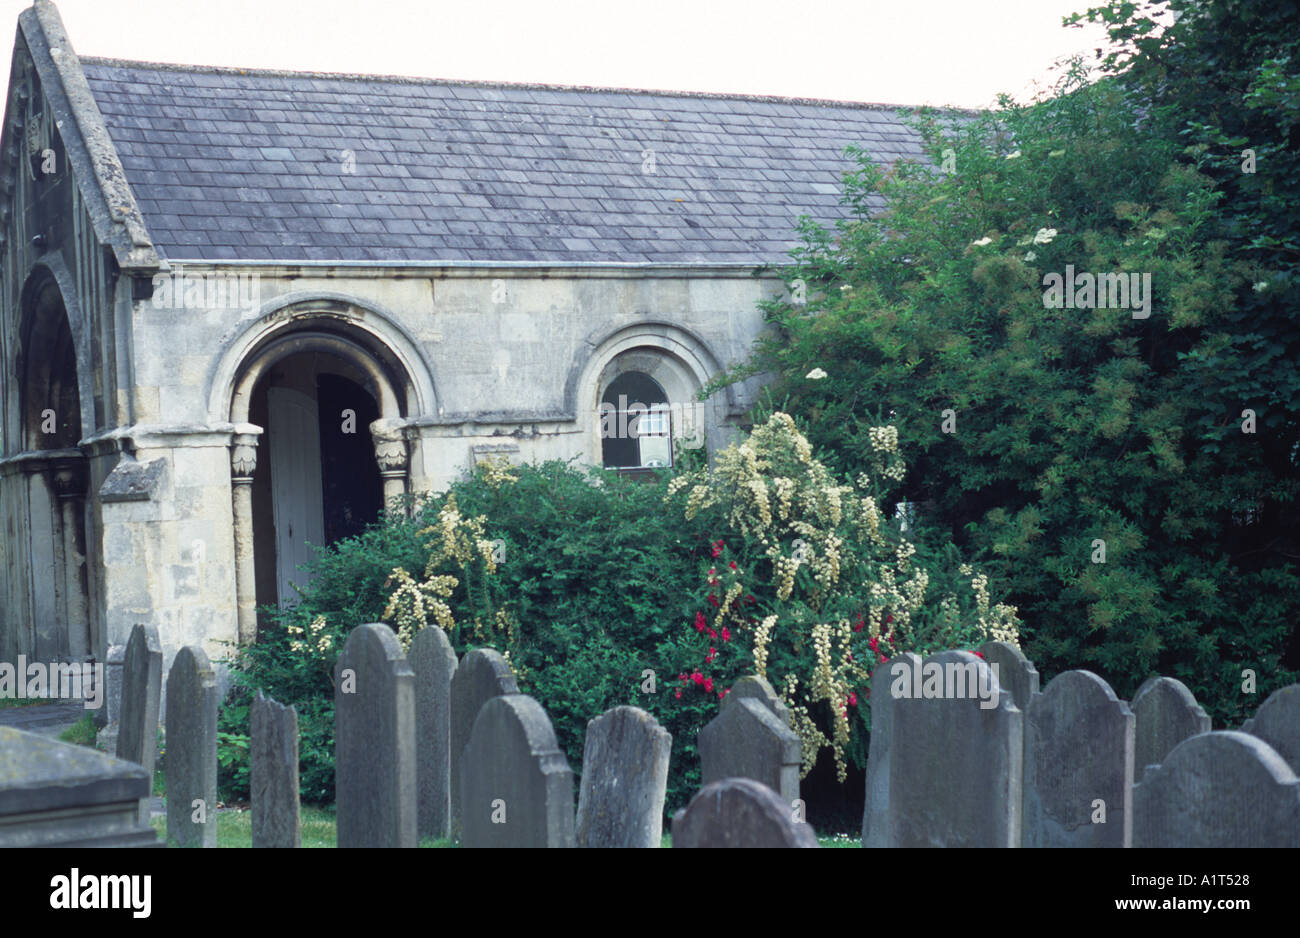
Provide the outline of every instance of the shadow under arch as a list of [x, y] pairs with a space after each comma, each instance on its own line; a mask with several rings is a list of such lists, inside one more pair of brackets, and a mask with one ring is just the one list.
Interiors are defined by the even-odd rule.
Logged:
[[87, 561], [88, 532], [94, 533], [86, 508], [90, 465], [80, 443], [96, 426], [96, 406], [88, 338], [89, 328], [77, 297], [74, 278], [60, 255], [47, 253], [34, 263], [20, 292], [20, 313], [14, 367], [18, 377], [16, 444], [22, 455], [5, 474], [18, 485], [17, 499], [8, 499], [8, 509], [19, 514], [20, 527], [10, 547], [17, 561], [10, 569], [22, 572], [19, 582], [10, 582], [6, 601], [27, 623], [25, 644], [36, 657], [51, 661], [64, 656], [83, 657], [101, 653], [100, 628], [90, 598], [94, 578]]

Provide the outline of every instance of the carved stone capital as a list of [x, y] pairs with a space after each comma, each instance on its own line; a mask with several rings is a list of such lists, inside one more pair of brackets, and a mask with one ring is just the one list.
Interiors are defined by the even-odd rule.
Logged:
[[405, 470], [408, 464], [408, 452], [403, 427], [387, 420], [381, 419], [373, 422], [370, 427], [375, 449], [375, 457], [382, 474], [399, 473]]
[[57, 460], [52, 465], [53, 486], [59, 499], [71, 499], [84, 497], [86, 490], [87, 480], [84, 461], [70, 460]]
[[383, 441], [377, 440], [375, 444], [375, 452], [377, 463], [382, 473], [391, 472], [400, 472], [406, 469], [408, 462], [408, 456], [405, 440]]
[[257, 455], [258, 435], [249, 433], [236, 433], [231, 444], [231, 470], [233, 479], [237, 481], [251, 480], [257, 467]]

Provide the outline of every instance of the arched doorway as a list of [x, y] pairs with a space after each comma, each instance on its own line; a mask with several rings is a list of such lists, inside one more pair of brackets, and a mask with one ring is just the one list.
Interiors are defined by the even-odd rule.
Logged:
[[22, 302], [23, 314], [19, 343], [21, 437], [26, 457], [21, 462], [28, 523], [23, 543], [16, 545], [27, 577], [25, 603], [30, 619], [28, 647], [43, 661], [90, 656], [95, 648], [89, 601], [89, 572], [86, 559], [86, 491], [89, 465], [79, 446], [83, 433], [82, 407], [76, 349], [68, 312], [60, 287], [48, 270], [40, 267], [25, 285]]
[[253, 346], [238, 370], [231, 397], [231, 420], [237, 428], [232, 447], [232, 486], [240, 642], [255, 641], [257, 605], [292, 605], [308, 581], [301, 567], [314, 557], [314, 550], [359, 532], [407, 489], [407, 450], [400, 424], [406, 413], [405, 382], [395, 375], [391, 357], [368, 336], [360, 335], [333, 320], [301, 318], [291, 330], [281, 330]]
[[324, 547], [356, 534], [378, 519], [383, 503], [383, 484], [368, 427], [380, 417], [378, 400], [365, 388], [365, 375], [345, 360], [311, 351], [289, 355], [264, 374], [254, 389], [250, 409], [251, 422], [262, 427], [265, 458], [259, 459], [252, 483], [254, 540], [258, 605], [293, 605], [299, 589], [309, 583], [301, 568], [314, 557], [314, 547]]

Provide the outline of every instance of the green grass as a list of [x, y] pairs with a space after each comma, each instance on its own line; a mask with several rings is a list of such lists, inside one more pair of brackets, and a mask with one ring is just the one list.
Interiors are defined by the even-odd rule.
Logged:
[[[300, 815], [303, 848], [335, 848], [337, 844], [337, 830], [335, 813], [332, 809], [303, 806]], [[251, 812], [246, 808], [220, 810], [216, 815], [217, 827], [217, 847], [222, 848], [251, 848]], [[457, 846], [453, 841], [425, 838], [418, 844], [422, 848], [443, 848]], [[166, 819], [164, 815], [151, 819], [152, 826], [162, 839], [166, 839]]]
[[59, 739], [63, 741], [79, 745], [95, 748], [97, 732], [92, 715], [86, 715], [71, 726], [67, 728], [60, 734]]
[[[334, 848], [337, 844], [336, 816], [333, 808], [303, 806], [301, 810], [302, 844], [303, 848]], [[246, 807], [219, 811], [217, 815], [217, 847], [222, 848], [251, 848], [251, 813]], [[860, 840], [853, 834], [818, 836], [819, 845], [826, 848], [860, 848]], [[420, 848], [455, 848], [460, 846], [454, 840], [425, 838], [418, 843]], [[166, 818], [161, 816], [152, 819], [152, 825], [162, 840], [166, 839]], [[671, 848], [671, 833], [663, 833], [661, 848]]]

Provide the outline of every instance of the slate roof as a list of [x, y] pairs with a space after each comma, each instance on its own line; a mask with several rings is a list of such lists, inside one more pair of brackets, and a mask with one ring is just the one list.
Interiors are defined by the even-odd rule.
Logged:
[[[82, 57], [83, 69], [159, 252], [172, 260], [477, 261], [580, 263], [665, 263], [727, 266], [785, 262], [800, 213], [827, 222], [844, 214], [838, 203], [847, 144], [861, 144], [882, 161], [920, 157], [919, 141], [892, 107], [764, 98], [184, 67]], [[644, 150], [653, 150], [654, 174], [642, 172]], [[344, 150], [354, 153], [355, 172], [347, 172]]]

